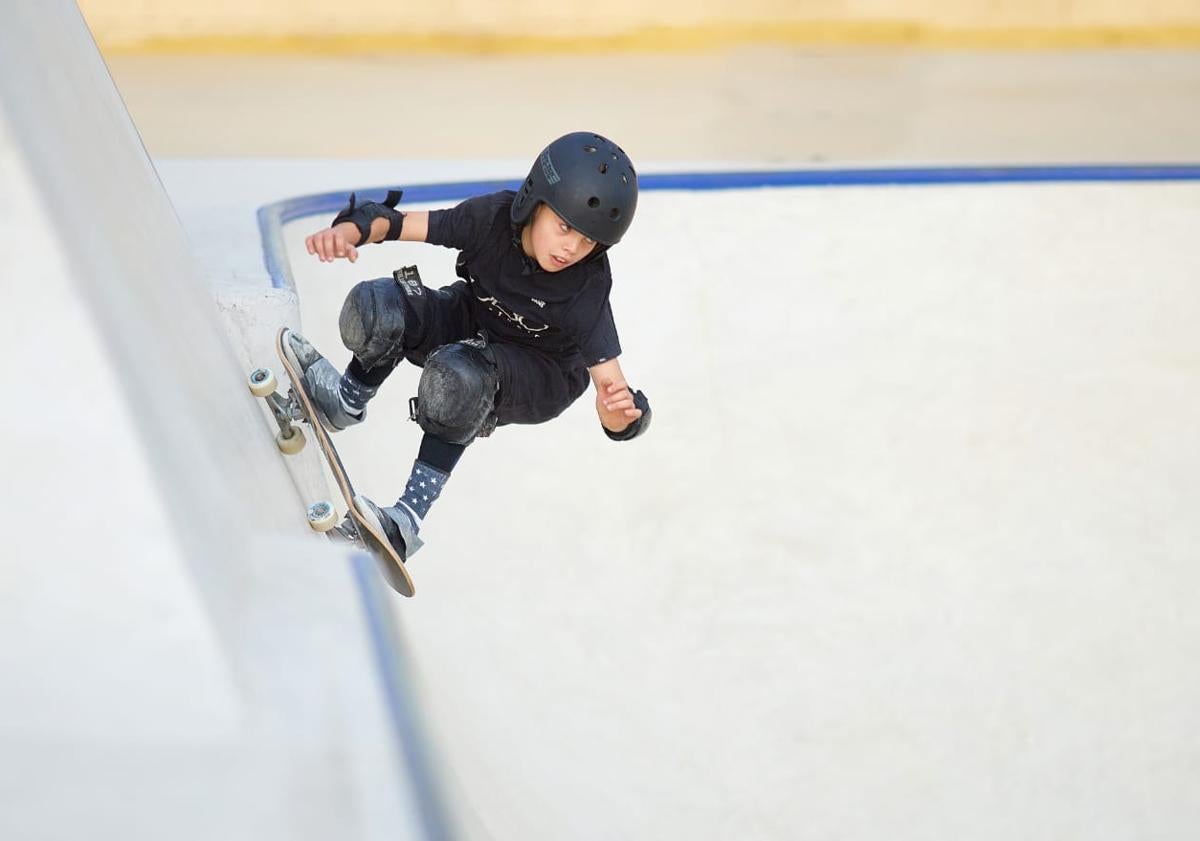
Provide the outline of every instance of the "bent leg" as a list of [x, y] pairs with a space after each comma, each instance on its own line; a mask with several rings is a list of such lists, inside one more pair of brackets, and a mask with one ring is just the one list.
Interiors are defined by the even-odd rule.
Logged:
[[539, 424], [557, 417], [572, 404], [586, 391], [590, 378], [585, 368], [564, 369], [554, 358], [533, 349], [504, 343], [489, 345], [501, 381], [495, 409], [498, 425], [517, 424]]
[[383, 367], [390, 371], [401, 359], [408, 358], [420, 366], [433, 349], [474, 335], [465, 294], [465, 284], [460, 282], [441, 289], [430, 289], [422, 284], [415, 267], [406, 267], [396, 271], [394, 277], [373, 279], [358, 283], [348, 294], [339, 317], [339, 327], [343, 341], [358, 362], [360, 371], [367, 372]]
[[425, 433], [403, 495], [391, 507], [381, 510], [400, 528], [415, 551], [422, 522], [441, 493], [460, 457], [475, 438], [488, 436], [498, 424], [543, 422], [559, 415], [585, 391], [589, 379], [585, 368], [564, 371], [554, 359], [537, 351], [503, 343], [491, 344], [475, 339], [446, 344], [431, 351], [425, 359], [413, 416]]
[[348, 293], [339, 317], [339, 327], [343, 341], [353, 356], [339, 384], [340, 399], [349, 415], [361, 420], [368, 402], [402, 359], [408, 358], [420, 365], [434, 347], [472, 335], [469, 314], [460, 284], [433, 291], [424, 286], [415, 267], [406, 267], [396, 271], [392, 278], [379, 278], [360, 282]]

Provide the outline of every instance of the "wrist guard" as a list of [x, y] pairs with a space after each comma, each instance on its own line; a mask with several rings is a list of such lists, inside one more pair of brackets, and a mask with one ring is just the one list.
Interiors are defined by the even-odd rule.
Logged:
[[361, 205], [356, 205], [356, 195], [352, 192], [348, 205], [339, 212], [329, 226], [332, 227], [343, 222], [349, 222], [357, 228], [360, 238], [356, 245], [363, 245], [370, 242], [371, 224], [376, 218], [386, 218], [390, 224], [384, 240], [399, 240], [403, 226], [404, 214], [394, 209], [402, 197], [402, 191], [388, 191], [383, 203], [367, 202]]
[[616, 441], [626, 441], [634, 439], [648, 430], [652, 416], [651, 409], [647, 399], [642, 391], [638, 390], [634, 392], [633, 396], [635, 407], [642, 411], [642, 415], [623, 430], [615, 433], [602, 425], [605, 435], [610, 439]]

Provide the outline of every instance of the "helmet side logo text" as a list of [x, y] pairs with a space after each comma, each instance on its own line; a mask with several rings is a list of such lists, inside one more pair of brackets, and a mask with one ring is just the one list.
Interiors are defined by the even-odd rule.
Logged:
[[548, 151], [539, 156], [543, 174], [547, 181], [550, 185], [557, 184], [561, 179], [554, 166]]

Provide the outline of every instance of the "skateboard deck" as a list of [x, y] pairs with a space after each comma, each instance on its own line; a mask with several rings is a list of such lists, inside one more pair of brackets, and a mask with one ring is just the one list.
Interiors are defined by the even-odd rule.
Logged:
[[[304, 445], [301, 430], [292, 425], [296, 419], [309, 427], [344, 499], [351, 521], [376, 562], [385, 579], [391, 587], [404, 596], [414, 596], [415, 587], [403, 561], [384, 536], [367, 520], [355, 499], [356, 495], [348, 473], [309, 395], [304, 387], [302, 374], [290, 356], [285, 343], [290, 330], [285, 327], [279, 330], [276, 339], [276, 351], [291, 384], [287, 399], [274, 391], [272, 378], [268, 370], [260, 369], [250, 374], [251, 391], [266, 399], [280, 427], [277, 443], [281, 451], [288, 454], [296, 452]], [[314, 529], [326, 530], [336, 523], [336, 514], [326, 502], [309, 507], [309, 520]], [[270, 394], [264, 393], [263, 384], [272, 383]]]

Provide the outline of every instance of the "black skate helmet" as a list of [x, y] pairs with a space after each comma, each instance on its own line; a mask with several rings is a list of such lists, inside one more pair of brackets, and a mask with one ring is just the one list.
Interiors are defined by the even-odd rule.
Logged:
[[638, 189], [636, 173], [631, 161], [620, 147], [600, 135], [588, 132], [575, 132], [556, 139], [542, 151], [513, 201], [510, 219], [516, 227], [527, 223], [539, 201], [546, 203], [573, 228], [604, 247], [615, 245], [627, 230], [636, 210]]

